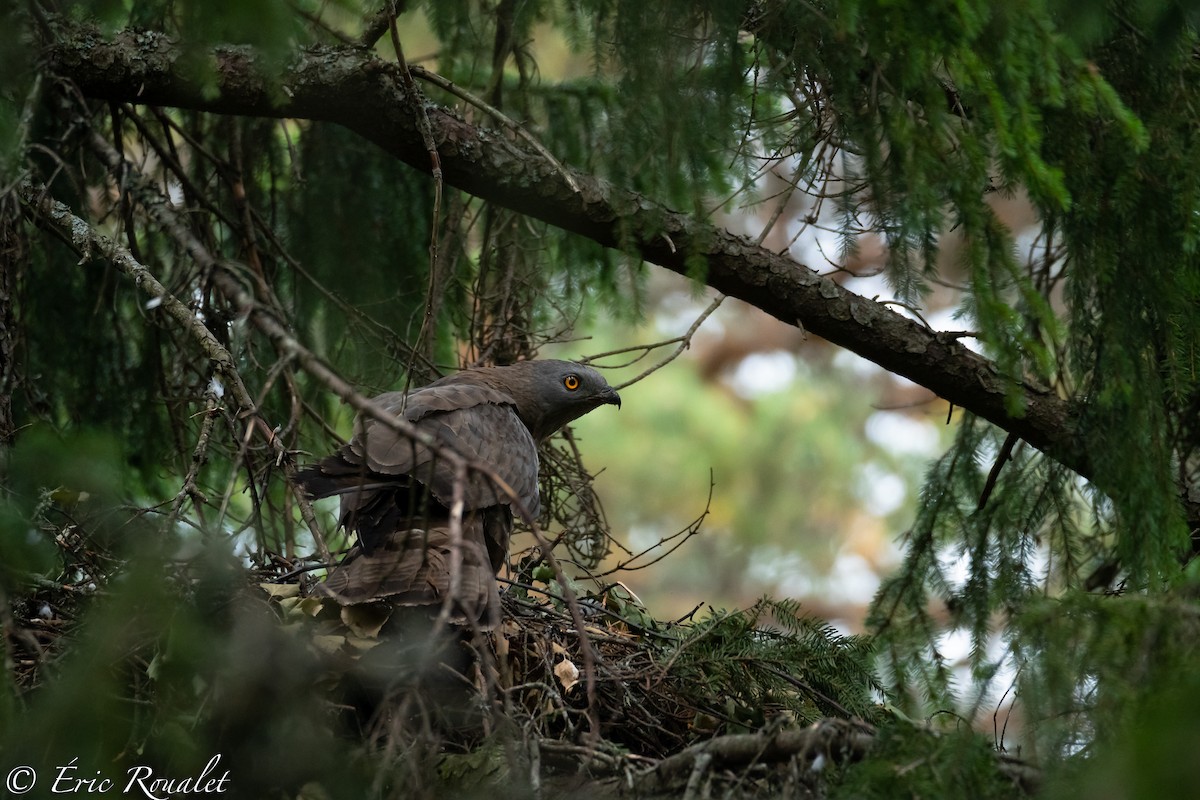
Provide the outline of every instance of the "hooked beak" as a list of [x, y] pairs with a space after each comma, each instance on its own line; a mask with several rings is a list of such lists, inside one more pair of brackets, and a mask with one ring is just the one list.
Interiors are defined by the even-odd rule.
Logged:
[[610, 387], [600, 395], [600, 400], [602, 404], [609, 404], [616, 405], [619, 409], [621, 406], [621, 399], [618, 393]]

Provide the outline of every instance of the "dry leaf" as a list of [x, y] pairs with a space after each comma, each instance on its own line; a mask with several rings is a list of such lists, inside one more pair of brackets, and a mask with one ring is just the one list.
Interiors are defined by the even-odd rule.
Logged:
[[391, 615], [391, 609], [383, 604], [366, 604], [360, 605], [342, 606], [340, 616], [342, 621], [356, 636], [369, 639], [373, 639], [377, 637], [381, 629]]
[[313, 644], [321, 651], [328, 654], [338, 653], [346, 642], [346, 637], [338, 635], [313, 635], [312, 640]]
[[299, 584], [284, 584], [260, 583], [259, 587], [271, 597], [277, 599], [291, 598], [298, 596], [300, 588]]
[[317, 616], [322, 610], [324, 606], [324, 602], [321, 598], [314, 596], [309, 596], [301, 599], [296, 608], [301, 612], [313, 617]]
[[345, 637], [346, 644], [356, 651], [361, 652], [365, 652], [380, 644], [379, 639], [371, 639], [354, 636]]
[[497, 658], [500, 662], [504, 662], [510, 653], [509, 636], [503, 625], [493, 632], [492, 636], [495, 648]]
[[294, 615], [301, 602], [301, 598], [297, 596], [291, 596], [278, 599], [279, 605], [284, 614], [285, 619], [286, 618]]
[[579, 671], [577, 667], [568, 659], [564, 659], [555, 666], [554, 671], [555, 675], [559, 679], [563, 686], [564, 691], [569, 691], [572, 687], [578, 683]]

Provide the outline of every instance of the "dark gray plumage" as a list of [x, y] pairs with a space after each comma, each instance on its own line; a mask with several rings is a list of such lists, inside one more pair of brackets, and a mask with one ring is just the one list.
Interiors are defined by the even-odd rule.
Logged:
[[[342, 526], [357, 534], [359, 542], [316, 590], [346, 605], [381, 599], [412, 605], [442, 604], [450, 588], [451, 537], [449, 508], [454, 498], [455, 467], [428, 447], [400, 435], [370, 416], [357, 416], [351, 441], [332, 455], [298, 473], [298, 480], [312, 497], [340, 496]], [[374, 401], [468, 459], [488, 466], [509, 486], [533, 518], [540, 513], [537, 446], [563, 426], [603, 404], [621, 405], [619, 396], [595, 369], [565, 361], [537, 360], [507, 366], [464, 370], [407, 393], [393, 392], [377, 396]], [[462, 565], [459, 573], [458, 614], [476, 619], [494, 616], [497, 593], [494, 576], [504, 564], [514, 517], [513, 501], [485, 475], [471, 470], [463, 484]]]

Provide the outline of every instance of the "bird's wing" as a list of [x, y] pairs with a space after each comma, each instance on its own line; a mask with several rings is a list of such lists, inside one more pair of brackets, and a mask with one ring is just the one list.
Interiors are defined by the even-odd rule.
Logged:
[[[386, 410], [403, 415], [410, 423], [468, 460], [489, 467], [514, 492], [529, 513], [536, 517], [540, 512], [537, 480], [538, 468], [537, 447], [529, 431], [521, 421], [508, 395], [487, 386], [466, 384], [432, 385], [411, 393], [406, 401], [401, 393], [392, 393], [375, 398]], [[369, 416], [361, 416], [356, 421], [354, 437], [342, 454], [348, 461], [380, 476], [411, 475], [425, 485], [439, 502], [449, 508], [454, 498], [455, 466], [423, 443], [411, 440]], [[506, 492], [482, 472], [468, 468], [462, 494], [465, 511], [512, 503]]]
[[[368, 553], [360, 548], [354, 548], [314, 591], [344, 606], [384, 600], [401, 605], [428, 606], [442, 604], [451, 591], [454, 541], [448, 524], [422, 529], [401, 530], [389, 534]], [[498, 595], [494, 572], [483, 541], [482, 521], [478, 518], [469, 518], [462, 524], [461, 561], [458, 567], [458, 587], [452, 610], [456, 620], [480, 621], [489, 627], [498, 617]]]

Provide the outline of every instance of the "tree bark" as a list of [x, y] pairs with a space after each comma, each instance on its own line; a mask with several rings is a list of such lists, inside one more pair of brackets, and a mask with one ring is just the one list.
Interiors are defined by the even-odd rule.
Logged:
[[[861, 761], [875, 744], [875, 731], [869, 726], [845, 719], [827, 718], [804, 728], [785, 728], [779, 731], [744, 734], [727, 734], [697, 743], [657, 763], [654, 768], [638, 776], [635, 785], [638, 790], [651, 794], [668, 791], [690, 777], [712, 770], [743, 769], [754, 764], [774, 764], [798, 758], [803, 769], [818, 772], [827, 767], [822, 761], [839, 765]], [[1023, 795], [1035, 794], [1043, 782], [1040, 770], [1020, 760], [997, 754], [996, 769]], [[913, 728], [912, 736], [937, 736], [934, 732]]]
[[856, 353], [1019, 436], [1086, 477], [1092, 473], [1086, 453], [1076, 440], [1073, 407], [1049, 390], [1002, 376], [992, 362], [968, 349], [954, 337], [938, 333], [840, 285], [792, 259], [586, 174], [566, 171], [496, 131], [471, 125], [453, 112], [407, 92], [395, 66], [358, 47], [315, 47], [304, 50], [280, 74], [270, 74], [247, 47], [218, 47], [211, 55], [212, 81], [207, 84], [183, 68], [180, 48], [164, 34], [125, 30], [106, 40], [94, 31], [59, 21], [42, 46], [48, 70], [75, 83], [86, 97], [126, 103], [179, 107], [216, 113], [324, 120], [344, 125], [416, 169], [430, 173], [430, 157], [417, 126], [417, 104], [425, 104], [446, 184], [684, 275], [693, 276], [699, 263], [706, 284]]

